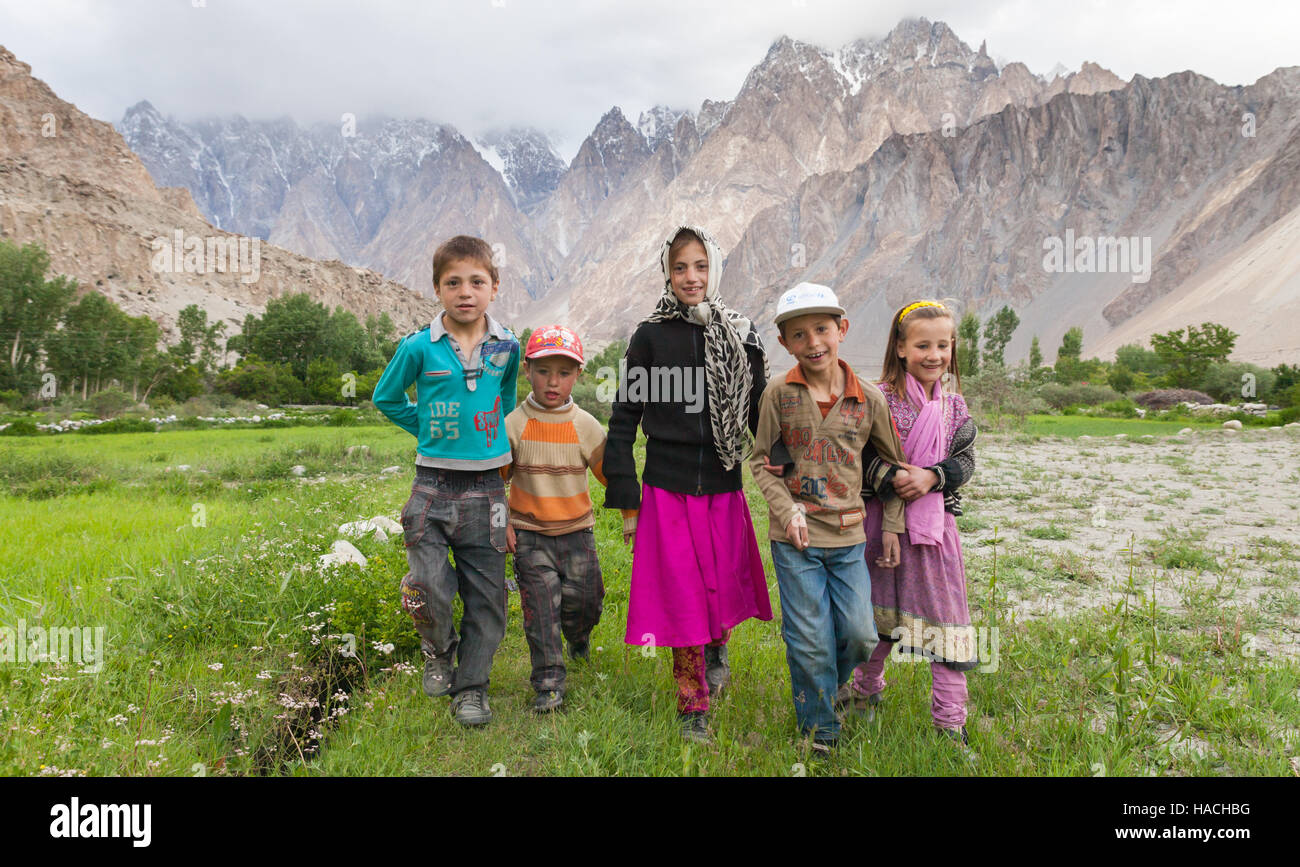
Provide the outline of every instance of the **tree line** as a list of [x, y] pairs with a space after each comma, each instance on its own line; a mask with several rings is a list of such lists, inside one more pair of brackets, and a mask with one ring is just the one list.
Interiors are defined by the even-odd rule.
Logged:
[[224, 321], [209, 322], [206, 311], [193, 303], [178, 313], [175, 344], [166, 342], [159, 324], [148, 316], [131, 316], [104, 295], [90, 290], [78, 297], [76, 281], [63, 275], [47, 278], [50, 262], [47, 252], [35, 242], [20, 246], [0, 238], [0, 401], [32, 406], [72, 394], [84, 401], [106, 391], [121, 392], [123, 402], [138, 403], [162, 397], [179, 402], [214, 391], [268, 403], [355, 403], [368, 397], [396, 346], [395, 326], [387, 313], [367, 317], [364, 323], [342, 308], [329, 309], [303, 292], [269, 300], [263, 315], [246, 315], [241, 333], [227, 338]]

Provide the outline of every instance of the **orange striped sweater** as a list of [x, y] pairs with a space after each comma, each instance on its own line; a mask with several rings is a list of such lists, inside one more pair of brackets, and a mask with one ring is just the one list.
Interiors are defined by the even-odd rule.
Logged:
[[512, 452], [513, 464], [502, 468], [502, 475], [510, 482], [509, 503], [511, 524], [517, 530], [528, 530], [552, 536], [566, 534], [595, 526], [586, 475], [588, 468], [602, 485], [607, 484], [602, 472], [606, 433], [598, 420], [571, 400], [556, 411], [543, 408], [530, 395], [506, 417], [505, 426]]

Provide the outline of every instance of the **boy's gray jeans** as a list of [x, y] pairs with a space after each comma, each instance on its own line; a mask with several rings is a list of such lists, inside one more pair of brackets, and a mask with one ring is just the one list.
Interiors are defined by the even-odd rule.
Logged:
[[[401, 585], [402, 605], [414, 621], [424, 652], [443, 659], [455, 659], [457, 666], [450, 688], [453, 695], [471, 688], [488, 688], [492, 659], [505, 633], [507, 602], [505, 574], [507, 507], [503, 482], [497, 470], [467, 471], [418, 467], [411, 495], [401, 513], [409, 570]], [[459, 592], [463, 609], [459, 637], [453, 620], [452, 599]]]

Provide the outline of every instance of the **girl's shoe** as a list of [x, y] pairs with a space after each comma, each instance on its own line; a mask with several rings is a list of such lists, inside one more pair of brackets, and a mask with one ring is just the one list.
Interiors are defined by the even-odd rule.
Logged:
[[963, 747], [969, 747], [969, 742], [966, 728], [963, 724], [959, 729], [944, 728], [940, 728], [939, 731], [951, 740], [958, 743]]
[[882, 693], [875, 693], [869, 696], [864, 696], [852, 689], [851, 684], [845, 684], [839, 688], [834, 705], [834, 709], [841, 720], [850, 717], [863, 717], [867, 723], [874, 723], [877, 713], [877, 706], [881, 704], [883, 697]]
[[678, 714], [681, 722], [681, 734], [683, 739], [694, 742], [704, 744], [712, 744], [712, 739], [708, 732], [706, 714], [699, 711], [694, 711]]
[[951, 741], [969, 763], [974, 764], [978, 761], [978, 754], [970, 748], [966, 727], [962, 725], [959, 729], [941, 728], [936, 727], [941, 734]]

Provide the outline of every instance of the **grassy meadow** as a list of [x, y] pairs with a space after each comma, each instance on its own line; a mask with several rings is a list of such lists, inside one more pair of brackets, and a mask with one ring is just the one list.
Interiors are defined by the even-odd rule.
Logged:
[[[996, 668], [969, 674], [971, 757], [955, 749], [930, 728], [928, 665], [891, 661], [885, 702], [876, 723], [848, 722], [839, 750], [827, 758], [810, 757], [796, 735], [779, 621], [743, 623], [731, 643], [732, 689], [711, 712], [712, 746], [687, 745], [678, 735], [669, 651], [651, 655], [623, 643], [630, 563], [617, 513], [598, 510], [597, 537], [607, 589], [604, 617], [593, 638], [591, 662], [571, 666], [565, 712], [539, 719], [531, 714], [528, 662], [517, 593], [510, 594], [509, 626], [491, 675], [492, 724], [463, 731], [448, 714], [448, 699], [423, 696], [416, 634], [397, 602], [406, 563], [402, 539], [351, 539], [370, 562], [323, 572], [316, 566], [346, 521], [398, 513], [410, 491], [412, 439], [394, 426], [310, 427], [0, 438], [0, 626], [104, 626], [108, 646], [100, 671], [88, 673], [72, 662], [0, 662], [0, 774], [13, 775], [1067, 775], [1300, 775], [1300, 675], [1295, 638], [1300, 612], [1295, 507], [1228, 544], [1218, 537], [1236, 477], [1204, 478], [1225, 490], [1224, 508], [1190, 512], [1190, 530], [1169, 534], [1170, 519], [1143, 522], [1144, 509], [1164, 495], [1157, 482], [1135, 480], [1133, 518], [1100, 523], [1087, 491], [1065, 492], [1034, 457], [1047, 444], [1087, 482], [1089, 436], [1165, 437], [1190, 424], [1077, 418], [1029, 420], [1024, 433], [981, 435], [982, 456], [961, 522], [974, 624], [997, 631]], [[1166, 446], [1108, 442], [1090, 460], [1154, 467], [1172, 480], [1185, 473]], [[766, 542], [767, 510], [749, 478], [746, 488], [768, 571], [774, 612], [779, 610]], [[1281, 431], [1243, 434], [1293, 459], [1299, 437]]]

